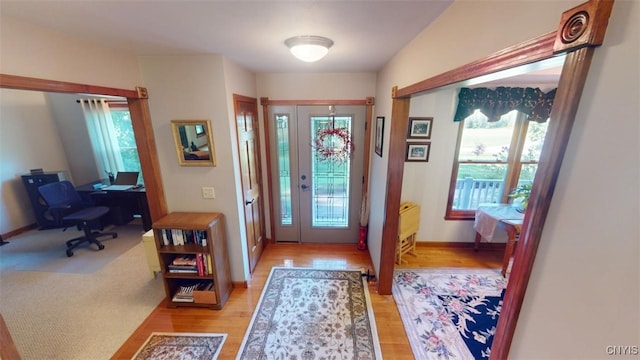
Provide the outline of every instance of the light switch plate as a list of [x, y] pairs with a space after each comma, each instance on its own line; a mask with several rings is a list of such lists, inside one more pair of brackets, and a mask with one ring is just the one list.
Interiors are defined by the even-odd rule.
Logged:
[[207, 199], [211, 199], [215, 198], [215, 191], [213, 187], [203, 187], [202, 190], [202, 194], [203, 198]]

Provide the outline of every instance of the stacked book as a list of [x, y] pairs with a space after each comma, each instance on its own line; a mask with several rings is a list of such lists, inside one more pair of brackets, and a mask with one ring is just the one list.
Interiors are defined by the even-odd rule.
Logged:
[[213, 281], [204, 281], [195, 283], [181, 286], [180, 286], [177, 292], [173, 295], [172, 301], [177, 302], [194, 302], [194, 298], [193, 293], [195, 291], [213, 291]]
[[182, 255], [175, 258], [173, 260], [168, 266], [168, 272], [173, 273], [180, 273], [195, 274], [202, 276], [209, 274], [212, 274], [211, 256], [208, 254], [199, 253], [195, 254]]
[[195, 254], [189, 255], [182, 255], [175, 258], [174, 259], [171, 264], [168, 265], [168, 271], [171, 273], [189, 273], [198, 274], [198, 266]]

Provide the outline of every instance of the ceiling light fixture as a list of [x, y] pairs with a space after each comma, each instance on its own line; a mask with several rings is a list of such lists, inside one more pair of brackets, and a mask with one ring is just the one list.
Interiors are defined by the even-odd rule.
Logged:
[[332, 40], [324, 37], [316, 36], [307, 35], [303, 36], [297, 36], [285, 40], [285, 44], [289, 47], [291, 53], [300, 60], [307, 62], [314, 62], [320, 60], [327, 54], [329, 49], [334, 43]]

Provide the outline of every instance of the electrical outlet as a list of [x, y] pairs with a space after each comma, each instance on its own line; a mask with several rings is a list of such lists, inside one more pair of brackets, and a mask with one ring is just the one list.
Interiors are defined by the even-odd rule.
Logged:
[[203, 198], [207, 199], [211, 199], [215, 198], [215, 191], [213, 187], [203, 187], [202, 190], [202, 194]]

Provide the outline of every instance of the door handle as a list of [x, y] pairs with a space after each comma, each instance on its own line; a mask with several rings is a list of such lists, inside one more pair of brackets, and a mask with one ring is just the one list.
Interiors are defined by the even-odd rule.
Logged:
[[304, 184], [302, 184], [301, 187], [302, 190], [306, 190], [310, 187]]
[[247, 200], [245, 201], [245, 205], [249, 205], [253, 203], [255, 199], [250, 199], [252, 200]]

